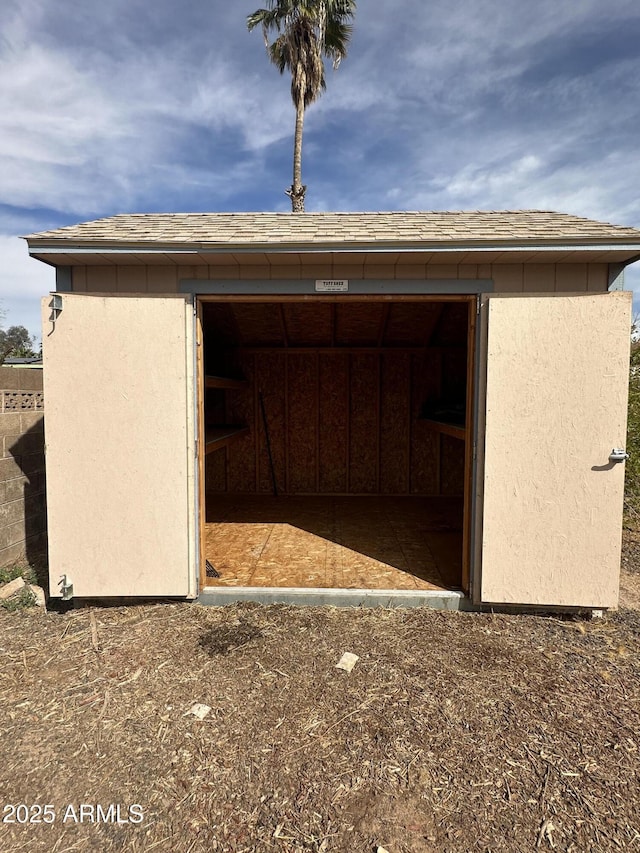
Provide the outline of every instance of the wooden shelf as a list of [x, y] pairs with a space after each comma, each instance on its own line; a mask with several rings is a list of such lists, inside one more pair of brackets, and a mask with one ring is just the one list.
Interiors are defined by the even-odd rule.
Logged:
[[249, 434], [249, 427], [233, 425], [224, 425], [220, 426], [210, 426], [206, 428], [205, 435], [205, 454], [209, 453], [225, 447], [238, 438], [243, 436]]
[[425, 418], [420, 420], [424, 423], [432, 430], [464, 441], [466, 437], [466, 431], [465, 427], [448, 423]]
[[207, 388], [228, 389], [226, 390], [247, 388], [249, 384], [247, 380], [243, 379], [237, 379], [226, 377], [213, 376], [207, 375], [205, 378], [205, 387]]

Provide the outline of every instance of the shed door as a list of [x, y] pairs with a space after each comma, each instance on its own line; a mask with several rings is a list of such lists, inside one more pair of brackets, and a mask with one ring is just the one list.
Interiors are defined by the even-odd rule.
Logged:
[[483, 602], [594, 607], [609, 607], [617, 605], [619, 574], [624, 476], [624, 464], [609, 462], [612, 449], [625, 447], [631, 303], [630, 292], [579, 296], [517, 297], [489, 297], [483, 308], [488, 314], [484, 479], [481, 544], [481, 598]]
[[195, 453], [193, 401], [193, 312], [183, 298], [148, 298], [60, 294], [62, 308], [54, 323], [51, 296], [43, 301], [43, 337], [48, 527], [51, 594], [60, 595], [59, 579], [65, 574], [72, 583], [74, 597], [115, 596], [193, 596], [195, 592]]

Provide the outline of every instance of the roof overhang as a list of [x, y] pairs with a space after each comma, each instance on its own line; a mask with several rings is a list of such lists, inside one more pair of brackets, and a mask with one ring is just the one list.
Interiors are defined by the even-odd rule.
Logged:
[[367, 262], [384, 263], [381, 256], [389, 263], [441, 263], [445, 264], [502, 263], [617, 263], [626, 265], [640, 259], [640, 243], [622, 242], [531, 243], [483, 242], [476, 241], [455, 243], [427, 242], [402, 244], [389, 242], [361, 243], [213, 244], [200, 243], [186, 244], [120, 244], [93, 242], [89, 245], [71, 242], [28, 240], [29, 252], [32, 257], [54, 266], [101, 265], [142, 265], [149, 264], [194, 265], [276, 264], [313, 262], [329, 257], [339, 256], [341, 262], [358, 264]]

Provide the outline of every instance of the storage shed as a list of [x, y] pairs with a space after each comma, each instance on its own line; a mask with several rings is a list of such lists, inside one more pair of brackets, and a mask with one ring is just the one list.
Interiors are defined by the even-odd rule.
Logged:
[[233, 599], [416, 604], [435, 600], [448, 607], [485, 604], [604, 608], [617, 605], [624, 470], [631, 294], [622, 291], [623, 267], [640, 257], [640, 231], [550, 211], [446, 213], [243, 213], [121, 215], [28, 236], [30, 254], [56, 267], [56, 292], [43, 300], [50, 583], [52, 595], [86, 598], [137, 596], [197, 598], [218, 603]]

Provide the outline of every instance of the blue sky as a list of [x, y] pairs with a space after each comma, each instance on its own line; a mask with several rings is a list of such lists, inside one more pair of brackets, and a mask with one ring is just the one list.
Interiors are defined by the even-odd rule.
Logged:
[[[308, 185], [307, 210], [369, 210], [552, 209], [640, 228], [638, 134], [640, 130], [640, 4], [635, 0], [579, 0], [393, 0], [360, 0], [350, 53], [337, 72], [328, 71], [328, 90], [306, 115], [302, 178]], [[247, 33], [245, 17], [260, 5], [259, 0], [188, 0], [3, 0], [0, 15], [0, 299], [5, 325], [23, 324], [39, 335], [39, 297], [54, 287], [53, 270], [29, 258], [21, 234], [123, 212], [288, 210], [294, 116], [288, 82], [268, 63], [260, 32]], [[640, 276], [634, 267], [627, 272], [627, 285], [640, 293]]]

